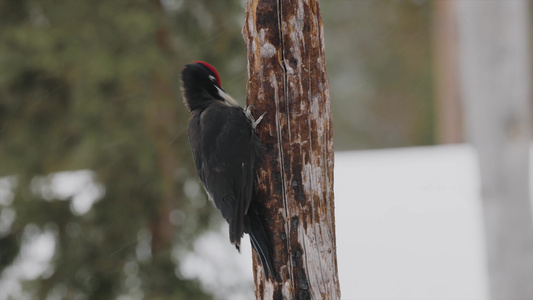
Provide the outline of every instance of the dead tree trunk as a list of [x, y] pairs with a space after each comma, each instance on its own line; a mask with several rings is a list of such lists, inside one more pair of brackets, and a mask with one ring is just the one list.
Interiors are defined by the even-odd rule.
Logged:
[[277, 282], [265, 281], [258, 259], [254, 254], [255, 293], [257, 299], [340, 299], [340, 288], [337, 274], [333, 182], [333, 133], [328, 82], [325, 65], [325, 55], [322, 23], [317, 0], [274, 1], [268, 0], [246, 0], [246, 18], [243, 32], [248, 54], [248, 105], [254, 105], [255, 115], [267, 113], [258, 127], [258, 135], [267, 148], [267, 155], [258, 172], [258, 187], [254, 197], [261, 203], [263, 215], [273, 252], [274, 265], [278, 278]]
[[461, 79], [468, 137], [477, 149], [479, 157], [487, 249], [491, 299], [533, 299], [533, 226], [531, 212], [529, 185], [529, 149], [531, 141], [531, 74], [530, 51], [528, 43], [529, 34], [528, 7], [528, 0], [515, 1], [457, 1], [459, 28], [459, 40]]

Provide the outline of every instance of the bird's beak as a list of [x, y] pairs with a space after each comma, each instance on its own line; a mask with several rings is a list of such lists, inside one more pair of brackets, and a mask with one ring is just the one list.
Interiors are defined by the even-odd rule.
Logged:
[[235, 100], [228, 94], [222, 89], [217, 86], [216, 87], [220, 96], [221, 97], [223, 98], [225, 103], [229, 106], [235, 106], [239, 107], [240, 106], [236, 100]]

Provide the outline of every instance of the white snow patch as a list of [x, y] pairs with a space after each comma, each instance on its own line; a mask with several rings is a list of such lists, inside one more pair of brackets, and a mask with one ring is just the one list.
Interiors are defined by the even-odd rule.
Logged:
[[4, 177], [0, 177], [0, 205], [5, 206], [10, 206], [14, 198], [14, 194], [13, 191], [15, 188], [17, 183], [17, 179], [16, 176], [8, 176]]
[[0, 279], [0, 299], [30, 299], [31, 297], [23, 290], [22, 281], [34, 280], [40, 277], [44, 277], [51, 273], [50, 262], [55, 252], [56, 238], [53, 232], [47, 231], [42, 231], [35, 225], [30, 224], [26, 226], [22, 239], [22, 243], [20, 252], [13, 264], [6, 268], [2, 273]]
[[41, 196], [47, 200], [59, 199], [62, 200], [72, 200], [71, 208], [73, 212], [79, 215], [87, 213], [95, 202], [101, 199], [105, 193], [105, 187], [96, 181], [94, 172], [87, 170], [80, 170], [76, 171], [70, 171], [53, 173], [47, 176], [37, 177], [32, 180], [32, 189], [34, 193]]
[[180, 272], [183, 277], [191, 279], [197, 278], [201, 281], [203, 288], [212, 293], [216, 299], [229, 299], [242, 300], [254, 298], [253, 289], [253, 279], [252, 268], [251, 247], [248, 236], [246, 234], [241, 241], [241, 255], [229, 241], [229, 232], [227, 223], [224, 220], [220, 225], [221, 230], [213, 232], [207, 232], [196, 240], [193, 251], [186, 254], [181, 257]]
[[478, 195], [479, 187], [479, 177], [475, 152], [470, 146], [460, 145], [388, 150], [337, 153], [335, 169], [336, 222], [339, 273], [343, 299], [484, 299], [488, 298], [480, 203]]

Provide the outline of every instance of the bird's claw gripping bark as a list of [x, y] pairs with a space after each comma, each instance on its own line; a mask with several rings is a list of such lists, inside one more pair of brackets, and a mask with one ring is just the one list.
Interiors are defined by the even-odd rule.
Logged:
[[256, 120], [252, 122], [252, 126], [254, 130], [261, 121], [266, 113], [266, 112], [264, 113]]
[[245, 114], [247, 117], [252, 123], [252, 128], [255, 130], [257, 126], [261, 121], [266, 113], [266, 112], [264, 113], [256, 120], [253, 116], [251, 112], [253, 105], [248, 105], [245, 110]]

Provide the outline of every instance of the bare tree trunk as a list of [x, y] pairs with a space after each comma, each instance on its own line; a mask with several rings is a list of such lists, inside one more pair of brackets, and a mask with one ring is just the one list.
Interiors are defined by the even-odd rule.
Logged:
[[[178, 196], [174, 183], [174, 178], [175, 170], [177, 165], [176, 152], [168, 141], [171, 140], [174, 135], [171, 131], [169, 124], [177, 124], [175, 110], [172, 109], [175, 105], [173, 86], [174, 83], [166, 78], [156, 76], [152, 76], [152, 85], [154, 88], [154, 96], [150, 109], [146, 113], [146, 121], [151, 132], [152, 142], [156, 150], [158, 157], [158, 166], [160, 171], [161, 177], [160, 187], [161, 191], [161, 196], [157, 211], [150, 226], [150, 230], [152, 237], [152, 254], [157, 255], [167, 253], [172, 244], [172, 240], [175, 233], [175, 227], [172, 225], [168, 216], [171, 211], [176, 208]], [[170, 35], [167, 27], [160, 26], [156, 32], [155, 36], [155, 40], [159, 48], [167, 54], [173, 57], [173, 49], [170, 42]], [[161, 0], [149, 0], [162, 13], [164, 9]]]
[[457, 1], [460, 39], [459, 43], [463, 94], [467, 129], [469, 140], [476, 146], [479, 157], [486, 236], [491, 299], [533, 299], [533, 227], [529, 188], [529, 150], [531, 139], [531, 72], [530, 49], [528, 43], [529, 37], [528, 0], [515, 1]]
[[322, 21], [316, 0], [273, 1], [269, 0], [246, 0], [246, 17], [243, 33], [248, 52], [248, 104], [253, 105], [256, 115], [266, 112], [265, 117], [258, 127], [259, 136], [267, 148], [267, 157], [258, 171], [258, 189], [255, 196], [262, 205], [262, 212], [274, 255], [274, 266], [279, 278], [277, 282], [265, 281], [262, 270], [258, 263], [258, 259], [254, 254], [255, 293], [257, 299], [340, 299], [340, 288], [337, 274], [333, 182], [333, 131], [330, 106], [329, 87], [326, 71]]
[[435, 66], [434, 70], [436, 102], [437, 141], [442, 144], [463, 142], [463, 120], [460, 97], [458, 73], [458, 48], [457, 15], [455, 7], [456, 1], [433, 1], [434, 18], [433, 21], [433, 36], [434, 60]]

